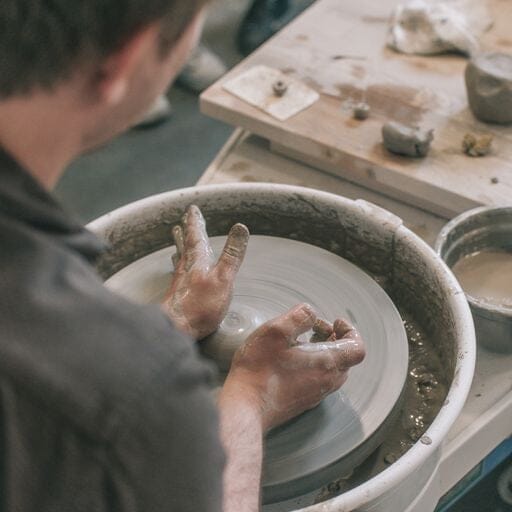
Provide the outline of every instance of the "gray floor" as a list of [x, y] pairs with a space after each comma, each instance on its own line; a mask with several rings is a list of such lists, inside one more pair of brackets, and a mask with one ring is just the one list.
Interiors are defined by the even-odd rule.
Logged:
[[[56, 192], [63, 204], [79, 215], [85, 223], [115, 208], [140, 198], [160, 192], [193, 185], [216, 154], [231, 132], [233, 128], [199, 114], [197, 96], [175, 86], [168, 92], [173, 108], [173, 116], [162, 125], [147, 130], [131, 130], [115, 139], [110, 144], [80, 158], [72, 165], [57, 187]], [[235, 50], [234, 35], [248, 4], [248, 0], [216, 0], [211, 6], [204, 32], [203, 40], [231, 67], [242, 58]]]
[[82, 157], [72, 165], [57, 187], [57, 194], [65, 206], [77, 213], [86, 222], [117, 207], [143, 197], [164, 191], [193, 185], [231, 132], [231, 128], [201, 115], [197, 108], [197, 97], [187, 92], [173, 88], [170, 93], [173, 109], [173, 115], [168, 121], [156, 127], [142, 130], [132, 130], [115, 139], [109, 145]]

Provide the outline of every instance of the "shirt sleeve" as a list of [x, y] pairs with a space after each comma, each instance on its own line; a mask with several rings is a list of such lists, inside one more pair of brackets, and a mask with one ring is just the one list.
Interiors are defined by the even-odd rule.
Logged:
[[23, 248], [15, 264], [0, 276], [6, 292], [0, 302], [1, 343], [0, 354], [0, 512], [157, 512], [220, 511], [222, 504], [222, 477], [224, 458], [218, 432], [218, 420], [211, 387], [212, 375], [210, 367], [198, 357], [195, 344], [176, 330], [157, 306], [137, 306], [108, 291], [83, 258], [72, 255], [62, 246], [40, 236], [13, 238], [10, 249]]
[[147, 389], [142, 393], [140, 405], [133, 409], [133, 416], [126, 421], [126, 427], [122, 429], [115, 446], [115, 454], [124, 480], [137, 511], [221, 512], [222, 508], [222, 478], [225, 460], [219, 437], [218, 418], [211, 387], [211, 374], [206, 367], [199, 364], [195, 351], [188, 347], [174, 361], [171, 367], [164, 367], [155, 375]]
[[219, 438], [217, 414], [211, 391], [211, 371], [197, 356], [193, 347], [185, 347], [182, 351], [163, 363], [159, 371], [155, 372], [123, 415], [116, 416], [112, 439], [93, 435], [66, 417], [26, 395], [6, 379], [0, 380], [0, 443], [2, 454], [0, 465], [0, 510], [22, 512], [172, 512], [217, 512], [222, 510], [222, 476], [224, 465], [224, 455]]
[[46, 408], [4, 377], [0, 383], [1, 425], [0, 438], [2, 455], [0, 469], [0, 510], [22, 512], [84, 512], [88, 511], [109, 512], [128, 510], [129, 503], [116, 502], [116, 496], [108, 490], [116, 487], [116, 475], [112, 472], [108, 446], [78, 429], [64, 417]]

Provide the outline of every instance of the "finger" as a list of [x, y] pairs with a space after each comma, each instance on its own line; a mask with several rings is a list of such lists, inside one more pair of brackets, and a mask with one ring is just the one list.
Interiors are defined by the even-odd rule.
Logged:
[[360, 334], [356, 328], [350, 323], [344, 319], [336, 319], [333, 325], [333, 330], [336, 335], [336, 339], [341, 339], [348, 338], [356, 340], [360, 340], [361, 338]]
[[318, 365], [322, 365], [327, 369], [337, 368], [338, 370], [343, 371], [362, 362], [365, 356], [365, 349], [362, 341], [348, 340], [342, 341], [304, 344], [295, 346], [293, 350], [301, 351], [305, 357], [311, 358], [311, 364]]
[[355, 340], [344, 338], [345, 341], [337, 341], [331, 343], [332, 347], [329, 347], [329, 351], [333, 356], [337, 369], [346, 369], [359, 364], [364, 360], [366, 353], [365, 346], [361, 339]]
[[187, 210], [184, 219], [184, 245], [183, 254], [185, 254], [187, 270], [196, 264], [205, 265], [209, 265], [213, 257], [213, 253], [209, 242], [204, 218], [199, 208], [194, 205], [190, 205]]
[[235, 277], [243, 261], [246, 251], [249, 239], [249, 231], [245, 225], [238, 223], [233, 226], [229, 233], [221, 255], [216, 266], [219, 276], [221, 276], [228, 280], [234, 280]]
[[183, 230], [181, 226], [177, 225], [173, 227], [172, 233], [176, 249], [176, 253], [179, 259], [182, 255], [184, 251], [184, 239]]
[[312, 328], [313, 332], [318, 336], [318, 340], [325, 340], [330, 336], [333, 331], [333, 325], [323, 319], [317, 318]]
[[173, 227], [172, 233], [175, 245], [176, 251], [174, 255], [173, 253], [172, 260], [175, 269], [178, 263], [182, 256], [184, 251], [184, 241], [183, 230], [181, 226], [178, 225]]
[[316, 315], [312, 307], [308, 304], [303, 303], [296, 306], [270, 322], [268, 325], [271, 330], [275, 331], [288, 341], [294, 340], [301, 334], [311, 329], [315, 323]]
[[333, 342], [337, 340], [338, 338], [335, 331], [333, 330], [329, 337], [328, 337], [326, 341], [329, 342]]

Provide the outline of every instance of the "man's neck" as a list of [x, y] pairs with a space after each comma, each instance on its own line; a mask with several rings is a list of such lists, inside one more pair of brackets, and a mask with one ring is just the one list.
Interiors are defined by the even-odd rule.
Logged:
[[48, 190], [52, 189], [62, 174], [65, 168], [80, 151], [81, 147], [81, 134], [77, 116], [73, 116], [71, 99], [64, 94], [47, 94], [39, 93], [24, 97], [17, 97], [0, 102], [0, 146], [12, 156]]

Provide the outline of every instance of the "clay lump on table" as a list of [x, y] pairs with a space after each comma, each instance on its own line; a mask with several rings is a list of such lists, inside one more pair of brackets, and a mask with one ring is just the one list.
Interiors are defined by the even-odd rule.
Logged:
[[476, 118], [485, 122], [504, 124], [512, 123], [512, 54], [494, 52], [480, 55], [471, 60], [468, 64], [465, 71], [465, 81], [469, 105]]
[[474, 157], [484, 156], [488, 154], [491, 150], [493, 138], [493, 134], [487, 134], [477, 135], [470, 133], [465, 133], [462, 143], [462, 148], [463, 152], [469, 156]]
[[391, 152], [400, 155], [414, 157], [424, 157], [428, 153], [433, 137], [433, 130], [427, 130], [416, 127], [410, 127], [394, 121], [390, 121], [383, 125], [382, 130], [382, 134], [384, 146]]
[[399, 52], [410, 54], [429, 55], [450, 52], [460, 52], [470, 55], [476, 54], [480, 47], [479, 37], [492, 26], [492, 21], [484, 1], [480, 0], [410, 0], [395, 7], [391, 17], [387, 45]]
[[368, 118], [370, 114], [370, 107], [367, 103], [363, 102], [360, 102], [354, 106], [353, 113], [353, 117], [358, 120], [364, 120]]

